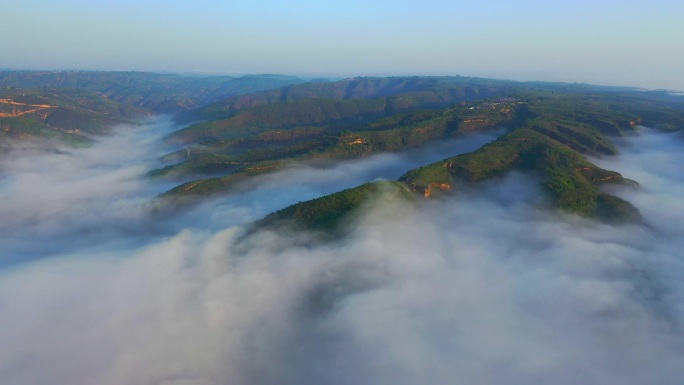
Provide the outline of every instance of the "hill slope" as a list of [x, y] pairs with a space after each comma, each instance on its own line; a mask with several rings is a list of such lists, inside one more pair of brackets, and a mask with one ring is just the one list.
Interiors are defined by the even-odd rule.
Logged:
[[[398, 100], [434, 101], [434, 99], [422, 99], [413, 93], [367, 99], [304, 99], [260, 104], [223, 119], [192, 126], [176, 133], [173, 137], [196, 143], [177, 153], [169, 156], [168, 160], [176, 163], [151, 174], [190, 181], [170, 191], [166, 196], [187, 197], [210, 194], [228, 190], [250, 176], [275, 171], [294, 161], [307, 161], [323, 159], [339, 160], [390, 151], [398, 151], [423, 145], [430, 140], [442, 139], [495, 127], [506, 127], [510, 130], [523, 127], [561, 144], [581, 154], [610, 155], [616, 152], [608, 137], [631, 134], [639, 124], [671, 129], [684, 126], [684, 103], [676, 98], [630, 90], [600, 92], [581, 86], [546, 90], [509, 82], [497, 83], [486, 91], [504, 90], [493, 97], [450, 104], [447, 108], [413, 108], [416, 104], [405, 104], [406, 110], [390, 107]], [[437, 87], [437, 92], [443, 92], [443, 78], [429, 79], [424, 82], [410, 83]], [[351, 83], [347, 81], [330, 84], [324, 89], [335, 90]], [[291, 87], [309, 89], [314, 84]], [[409, 83], [393, 78], [403, 86]]]
[[306, 82], [300, 78], [278, 75], [254, 75], [238, 77], [224, 76], [188, 76], [172, 74], [159, 74], [143, 72], [65, 71], [0, 71], [0, 88], [36, 88], [40, 87], [80, 89], [101, 94], [111, 100], [159, 113], [174, 113], [198, 108], [208, 104], [228, 97]]
[[155, 113], [174, 113], [195, 108], [231, 96], [305, 82], [299, 78], [276, 75], [257, 75], [238, 77], [200, 76], [188, 76], [134, 72], [58, 71], [0, 71], [0, 135], [17, 139], [39, 137], [74, 143], [85, 141], [83, 134], [104, 134], [115, 124], [132, 122]]
[[[684, 103], [658, 94], [628, 92], [610, 93], [589, 93], [530, 90], [521, 94], [525, 96], [526, 114], [514, 120], [515, 126], [505, 135], [473, 152], [453, 157], [406, 172], [397, 182], [388, 182], [398, 191], [411, 191], [417, 196], [431, 197], [438, 193], [456, 193], [468, 184], [501, 177], [511, 170], [518, 170], [535, 175], [553, 206], [562, 211], [613, 222], [637, 222], [641, 220], [638, 210], [629, 202], [599, 190], [600, 185], [607, 183], [634, 183], [624, 179], [619, 173], [598, 167], [586, 159], [584, 154], [599, 155], [611, 155], [617, 152], [609, 137], [630, 134], [642, 124], [668, 131], [684, 129]], [[269, 215], [256, 225], [267, 226], [288, 223], [307, 228], [334, 230], [373, 196], [376, 184], [367, 184], [307, 202], [302, 202]]]
[[149, 115], [147, 111], [112, 101], [101, 95], [82, 90], [42, 88], [39, 89], [0, 89], [0, 141], [7, 138], [22, 139], [36, 137], [60, 140], [73, 143], [86, 142], [86, 135], [99, 135], [107, 133], [114, 124], [131, 123]]
[[382, 199], [380, 192], [390, 191], [393, 197], [416, 199], [420, 196], [428, 198], [437, 193], [456, 193], [465, 184], [500, 177], [509, 171], [515, 169], [533, 173], [539, 176], [544, 190], [554, 206], [561, 210], [593, 218], [614, 222], [633, 222], [642, 220], [637, 209], [629, 202], [598, 190], [598, 185], [604, 183], [620, 183], [625, 180], [619, 173], [599, 168], [574, 151], [555, 141], [528, 129], [521, 128], [476, 151], [451, 158], [409, 171], [396, 182], [374, 182], [288, 207], [271, 214], [254, 225], [258, 227], [285, 225], [300, 228], [337, 232], [347, 219], [372, 199]]

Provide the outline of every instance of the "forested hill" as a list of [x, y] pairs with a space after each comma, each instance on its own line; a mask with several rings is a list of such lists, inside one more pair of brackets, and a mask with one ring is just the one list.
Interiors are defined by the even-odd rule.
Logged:
[[107, 134], [114, 125], [125, 123], [134, 123], [151, 114], [149, 111], [110, 100], [103, 95], [83, 90], [42, 87], [29, 89], [0, 88], [0, 145], [8, 138], [19, 140], [38, 138], [70, 144], [87, 143], [90, 136]]
[[404, 106], [412, 105], [417, 107], [430, 105], [435, 106], [449, 102], [482, 99], [502, 92], [515, 86], [515, 82], [455, 76], [446, 77], [366, 77], [350, 78], [334, 82], [314, 82], [288, 86], [252, 94], [228, 98], [199, 109], [179, 116], [179, 121], [208, 121], [229, 118], [239, 111], [245, 110], [261, 105], [272, 104], [278, 102], [314, 99], [346, 100], [351, 99], [369, 99], [401, 95], [412, 95], [403, 102]]
[[[184, 150], [168, 155], [169, 166], [152, 172], [153, 176], [171, 178], [183, 182], [165, 196], [193, 198], [229, 191], [250, 177], [275, 171], [295, 162], [325, 159], [334, 160], [347, 159], [422, 146], [430, 140], [446, 139], [469, 133], [493, 128], [522, 129], [552, 141], [534, 139], [535, 143], [563, 145], [580, 154], [614, 154], [615, 150], [609, 137], [628, 135], [639, 125], [671, 130], [684, 126], [684, 100], [661, 92], [645, 92], [633, 89], [566, 84], [526, 83], [454, 77], [434, 78], [412, 78], [372, 78], [350, 79], [334, 83], [297, 85], [228, 99], [221, 103], [225, 106], [236, 105], [237, 101], [254, 102], [252, 106], [244, 105], [235, 111], [223, 110], [227, 117], [193, 125], [172, 134], [169, 138], [189, 144]], [[291, 97], [287, 100], [279, 100], [278, 95]], [[511, 162], [504, 170], [519, 165]], [[374, 96], [346, 98], [351, 95]]]
[[72, 144], [87, 142], [88, 136], [106, 134], [116, 124], [138, 122], [144, 117], [160, 113], [171, 114], [199, 107], [226, 97], [305, 82], [299, 78], [277, 75], [258, 75], [237, 77], [219, 76], [189, 76], [135, 72], [57, 71], [0, 71], [0, 143], [7, 143], [6, 138], [20, 140], [38, 138]]
[[[382, 110], [367, 121], [343, 124], [336, 120], [324, 122], [308, 121], [304, 124], [316, 127], [297, 127], [289, 122], [280, 126], [261, 125], [258, 119], [252, 121], [251, 130], [242, 132], [247, 141], [223, 140], [225, 158], [217, 152], [213, 158], [199, 156], [183, 162], [182, 170], [198, 170], [210, 164], [229, 164], [231, 170], [226, 176], [189, 182], [169, 192], [168, 197], [204, 195], [222, 191], [228, 192], [249, 177], [278, 169], [291, 160], [353, 157], [417, 146], [429, 139], [440, 139], [497, 126], [509, 129], [503, 136], [475, 151], [450, 158], [406, 172], [398, 181], [383, 185], [391, 188], [364, 185], [286, 208], [269, 216], [259, 224], [266, 225], [290, 219], [307, 227], [332, 229], [378, 191], [393, 191], [403, 197], [410, 190], [417, 196], [431, 197], [437, 194], [458, 192], [460, 186], [500, 177], [512, 170], [520, 170], [536, 176], [552, 205], [561, 210], [608, 221], [640, 221], [640, 215], [632, 204], [598, 189], [604, 183], [632, 183], [614, 171], [602, 169], [589, 161], [584, 155], [612, 155], [617, 152], [610, 138], [634, 134], [640, 125], [675, 132], [684, 128], [684, 99], [663, 93], [614, 88], [594, 88], [584, 85], [562, 85], [558, 88], [542, 83], [540, 88], [521, 84], [507, 87], [501, 94], [479, 100], [463, 101], [446, 108], [408, 108], [404, 111]], [[250, 119], [248, 114], [272, 106], [300, 106], [303, 102], [285, 101], [252, 107], [227, 119], [229, 129], [213, 131], [217, 137], [238, 134]], [[387, 105], [387, 96], [368, 99], [302, 99], [308, 102], [321, 101], [340, 107], [351, 103]], [[231, 151], [236, 151], [240, 144], [253, 147], [240, 155], [227, 155]], [[266, 152], [258, 150], [261, 141], [271, 148]], [[273, 132], [265, 131], [268, 127], [277, 127]], [[282, 147], [273, 147], [280, 139]], [[316, 141], [317, 134], [326, 140]], [[212, 147], [208, 140], [205, 150]]]
[[142, 72], [58, 71], [0, 71], [0, 89], [23, 88], [63, 88], [78, 89], [98, 93], [116, 102], [149, 110], [156, 113], [174, 113], [195, 109], [216, 101], [230, 97], [305, 82], [305, 80], [295, 77], [279, 75], [253, 75], [237, 77], [225, 76], [196, 76]]
[[[230, 193], [248, 179], [305, 161], [332, 164], [341, 160], [420, 147], [431, 141], [454, 138], [474, 132], [497, 129], [505, 133], [496, 140], [477, 150], [409, 171], [391, 186], [403, 196], [409, 191], [418, 196], [432, 196], [439, 192], [454, 191], [461, 184], [496, 178], [513, 169], [537, 174], [552, 203], [560, 209], [587, 216], [615, 220], [638, 220], [639, 215], [631, 204], [598, 190], [599, 183], [624, 183], [621, 174], [595, 166], [584, 155], [610, 155], [617, 152], [610, 137], [630, 135], [641, 125], [672, 131], [684, 128], [684, 99], [664, 92], [648, 92], [627, 88], [539, 82], [528, 83], [465, 77], [375, 77], [309, 82], [287, 76], [200, 77], [132, 72], [80, 72], [0, 71], [0, 140], [40, 137], [76, 143], [88, 141], [88, 136], [106, 134], [113, 124], [136, 121], [154, 113], [179, 113], [177, 121], [197, 121], [166, 138], [186, 146], [162, 158], [168, 166], [150, 172], [149, 176], [172, 179], [178, 186], [163, 195], [169, 202], [185, 204], [215, 194]], [[353, 189], [328, 201], [324, 198], [273, 215], [303, 219], [308, 226], [320, 222], [329, 227], [377, 188], [361, 186], [362, 195]], [[306, 209], [312, 203], [316, 210]]]

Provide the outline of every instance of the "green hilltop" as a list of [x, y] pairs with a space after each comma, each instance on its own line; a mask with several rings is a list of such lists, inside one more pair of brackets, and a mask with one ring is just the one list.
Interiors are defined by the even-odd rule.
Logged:
[[[194, 145], [174, 154], [181, 162], [153, 172], [154, 176], [178, 177], [207, 174], [224, 171], [228, 173], [222, 180], [232, 180], [241, 175], [246, 175], [262, 170], [275, 170], [293, 161], [331, 159], [347, 159], [379, 153], [418, 147], [431, 140], [448, 138], [488, 128], [495, 128], [514, 123], [521, 116], [525, 114], [524, 106], [519, 107], [514, 101], [506, 101], [500, 109], [472, 110], [465, 106], [443, 109], [425, 110], [392, 114], [378, 114], [361, 120], [354, 117], [351, 122], [343, 123], [336, 119], [322, 119], [320, 125], [310, 125], [287, 128], [277, 128], [262, 132], [229, 139], [208, 140], [200, 145]], [[379, 103], [375, 100], [359, 100], [358, 103]], [[357, 99], [342, 102], [357, 102]]]
[[[410, 109], [394, 113], [385, 113], [358, 124], [349, 124], [340, 129], [334, 124], [303, 128], [290, 125], [277, 131], [287, 137], [288, 130], [293, 133], [289, 140], [303, 129], [308, 140], [268, 150], [269, 159], [259, 158], [266, 153], [251, 149], [238, 156], [226, 156], [234, 169], [226, 176], [188, 182], [167, 193], [166, 197], [186, 197], [226, 191], [253, 175], [276, 170], [291, 160], [355, 157], [419, 146], [429, 140], [445, 138], [494, 127], [508, 127], [503, 136], [475, 151], [408, 171], [397, 181], [390, 183], [399, 191], [412, 191], [415, 195], [429, 197], [437, 192], [458, 191], [459, 185], [498, 178], [513, 170], [520, 170], [537, 176], [552, 203], [560, 210], [598, 219], [616, 222], [640, 221], [640, 215], [632, 204], [600, 190], [599, 185], [607, 183], [634, 183], [624, 179], [619, 173], [601, 168], [590, 162], [584, 155], [610, 156], [618, 152], [609, 138], [616, 136], [632, 135], [640, 124], [669, 131], [684, 128], [684, 102], [661, 94], [611, 88], [600, 92], [580, 86], [569, 91], [555, 89], [529, 88], [508, 89], [502, 94], [480, 100], [458, 102], [448, 107]], [[290, 219], [305, 227], [331, 229], [363, 203], [377, 188], [375, 182], [283, 209], [265, 218], [259, 225], [269, 225]], [[200, 157], [184, 162], [203, 167]], [[256, 147], [262, 133], [250, 138]], [[327, 138], [325, 142], [315, 140], [311, 137]], [[376, 103], [386, 97], [369, 100]]]
[[106, 135], [114, 124], [135, 122], [154, 113], [174, 113], [176, 122], [187, 126], [165, 138], [181, 147], [163, 158], [167, 166], [150, 172], [149, 177], [170, 179], [179, 185], [160, 196], [172, 206], [190, 204], [209, 195], [231, 193], [255, 176], [273, 172], [303, 161], [330, 166], [341, 160], [421, 147], [428, 143], [494, 129], [504, 132], [498, 139], [476, 150], [408, 171], [397, 181], [374, 182], [280, 210], [260, 222], [263, 226], [293, 219], [306, 227], [331, 229], [380, 190], [404, 197], [431, 197], [439, 193], [455, 193], [466, 184], [499, 178], [514, 169], [535, 175], [552, 203], [560, 210], [611, 221], [639, 221], [638, 211], [628, 202], [599, 190], [602, 183], [629, 183], [618, 173], [593, 165], [585, 156], [610, 156], [618, 153], [610, 138], [634, 134], [640, 125], [671, 132], [684, 127], [684, 100], [666, 92], [562, 83], [522, 82], [463, 77], [365, 77], [331, 81], [311, 81], [277, 75], [229, 76], [189, 76], [135, 72], [41, 71], [0, 71], [0, 140], [39, 137], [75, 144], [87, 143], [92, 135]]
[[363, 206], [372, 204], [374, 199], [379, 198], [387, 199], [391, 197], [409, 200], [416, 198], [404, 183], [393, 181], [377, 181], [353, 188], [347, 189], [319, 198], [296, 204], [270, 214], [256, 224], [256, 228], [284, 224], [291, 225], [290, 220], [295, 219], [295, 225], [307, 229], [314, 229], [332, 231], [339, 229], [341, 223], [346, 219], [357, 209]]
[[627, 201], [599, 190], [598, 185], [605, 183], [625, 183], [620, 173], [603, 169], [593, 164], [576, 151], [544, 135], [527, 128], [519, 128], [473, 152], [453, 157], [409, 171], [394, 182], [376, 182], [367, 184], [338, 193], [294, 205], [269, 215], [257, 225], [264, 226], [291, 221], [297, 225], [307, 228], [328, 230], [337, 228], [343, 220], [373, 196], [382, 184], [391, 183], [396, 195], [407, 197], [406, 191], [412, 192], [414, 197], [422, 196], [427, 198], [439, 193], [457, 191], [460, 184], [477, 182], [501, 177], [510, 170], [522, 170], [539, 176], [544, 189], [554, 205], [560, 210], [612, 222], [635, 222], [641, 219], [636, 208]]
[[505, 172], [515, 169], [531, 172], [541, 177], [543, 186], [557, 207], [563, 210], [587, 216], [620, 221], [633, 221], [640, 217], [634, 207], [619, 198], [600, 192], [596, 186], [602, 183], [620, 183], [624, 180], [619, 173], [602, 169], [590, 162], [579, 153], [566, 145], [528, 128], [519, 128], [471, 153], [461, 155], [409, 171], [401, 177], [400, 181], [408, 185], [411, 190], [429, 196], [436, 190], [451, 190], [457, 182], [476, 182], [499, 177]]
[[[593, 185], [606, 177], [582, 155], [611, 155], [617, 152], [609, 137], [632, 134], [639, 124], [669, 130], [684, 126], [682, 101], [659, 94], [612, 88], [601, 92], [582, 86], [557, 89], [549, 86], [537, 88], [526, 84], [481, 81], [479, 95], [495, 95], [473, 100], [457, 100], [445, 107], [432, 98], [422, 99], [412, 91], [402, 94], [361, 99], [306, 99], [260, 104], [224, 119], [189, 127], [171, 136], [176, 139], [190, 132], [203, 132], [199, 137], [186, 137], [192, 144], [168, 158], [179, 162], [152, 172], [152, 176], [183, 179], [194, 176], [213, 176], [184, 183], [163, 195], [187, 201], [203, 196], [230, 191], [250, 177], [278, 170], [293, 162], [348, 159], [380, 153], [418, 147], [429, 141], [449, 138], [493, 128], [508, 128], [508, 133], [491, 145], [451, 162], [454, 168], [447, 179], [447, 170], [427, 167], [423, 176], [410, 178], [413, 190], [450, 183], [455, 178], [476, 181], [494, 177], [511, 169], [521, 169], [543, 174], [550, 192], [556, 192], [560, 208], [588, 215], [630, 217], [625, 210], [622, 214], [610, 213], [606, 205], [618, 206], [616, 200], [599, 193]], [[442, 94], [450, 94], [444, 89], [465, 87], [466, 79], [427, 79], [425, 87], [433, 86]], [[388, 108], [391, 98], [415, 101], [404, 109]], [[560, 162], [551, 170], [533, 166], [536, 162], [547, 162], [551, 160]], [[567, 173], [577, 168], [563, 183], [550, 175]], [[575, 186], [575, 193], [563, 195], [559, 186]], [[311, 84], [287, 87], [310, 89]], [[406, 80], [392, 79], [400, 85], [408, 84]], [[378, 80], [370, 77], [369, 82], [375, 84]], [[411, 83], [416, 88], [420, 78]], [[426, 95], [423, 88], [418, 95]], [[402, 87], [389, 87], [394, 91]]]

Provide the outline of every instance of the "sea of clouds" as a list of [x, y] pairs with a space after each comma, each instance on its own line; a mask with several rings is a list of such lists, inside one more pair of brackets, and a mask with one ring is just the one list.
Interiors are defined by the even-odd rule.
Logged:
[[615, 186], [608, 190], [636, 204], [645, 219], [644, 225], [607, 225], [550, 210], [533, 176], [517, 173], [458, 192], [453, 196], [407, 204], [387, 198], [364, 210], [343, 239], [319, 243], [315, 234], [279, 229], [265, 229], [245, 238], [244, 225], [282, 207], [379, 178], [395, 179], [409, 168], [473, 149], [493, 139], [493, 135], [470, 136], [409, 153], [380, 155], [323, 168], [304, 164], [260, 178], [237, 194], [225, 195], [170, 215], [150, 214], [152, 198], [173, 184], [143, 177], [168, 150], [159, 139], [176, 128], [161, 119], [143, 127], [128, 127], [88, 148], [46, 152], [28, 148], [5, 154], [0, 162], [0, 381], [9, 384], [455, 384], [645, 384], [679, 384], [684, 376], [684, 178], [678, 165], [684, 164], [683, 136], [646, 130], [620, 142], [621, 156], [593, 160], [640, 183], [641, 187]]

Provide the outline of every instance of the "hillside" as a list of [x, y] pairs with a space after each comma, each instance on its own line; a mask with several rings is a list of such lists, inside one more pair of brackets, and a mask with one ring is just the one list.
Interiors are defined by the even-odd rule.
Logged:
[[306, 84], [293, 85], [252, 94], [228, 98], [179, 117], [179, 121], [214, 121], [229, 118], [238, 112], [259, 106], [280, 102], [307, 99], [328, 99], [337, 100], [360, 99], [371, 99], [412, 93], [413, 96], [399, 102], [404, 108], [411, 107], [415, 108], [440, 105], [457, 101], [482, 99], [504, 91], [514, 82], [496, 81], [487, 79], [457, 77], [367, 77], [351, 78], [335, 82], [314, 82]]
[[[377, 199], [378, 185], [391, 184], [393, 195], [413, 199], [419, 196], [429, 198], [437, 194], [456, 193], [467, 184], [502, 177], [507, 171], [518, 170], [539, 176], [541, 186], [554, 206], [560, 210], [612, 222], [632, 222], [641, 220], [638, 211], [631, 203], [612, 195], [599, 191], [598, 186], [605, 183], [626, 183], [619, 173], [603, 169], [593, 164], [574, 150], [546, 136], [526, 128], [521, 128], [511, 132], [473, 152], [450, 158], [409, 171], [396, 182], [375, 182], [288, 207], [272, 214], [255, 225], [260, 226], [272, 226], [284, 223], [311, 229], [334, 231], [352, 214], [370, 199]], [[407, 194], [411, 190], [415, 195]]]
[[[458, 192], [459, 185], [497, 178], [514, 169], [537, 175], [550, 199], [558, 209], [590, 217], [621, 221], [638, 220], [639, 215], [631, 204], [597, 189], [601, 183], [622, 183], [622, 175], [593, 165], [584, 156], [609, 156], [617, 153], [610, 137], [631, 135], [641, 124], [668, 131], [684, 128], [684, 100], [661, 92], [645, 92], [632, 89], [571, 84], [529, 83], [458, 77], [351, 78], [335, 82], [324, 81], [299, 84], [301, 79], [271, 75], [243, 77], [194, 77], [127, 72], [0, 72], [0, 139], [42, 137], [70, 143], [85, 143], [91, 135], [105, 135], [114, 124], [129, 123], [156, 112], [181, 111], [211, 103], [178, 116], [178, 120], [200, 121], [170, 135], [167, 139], [185, 147], [164, 157], [167, 166], [150, 172], [149, 176], [174, 180], [178, 186], [161, 195], [169, 202], [187, 204], [214, 194], [230, 193], [254, 176], [274, 172], [299, 162], [312, 162], [326, 167], [342, 160], [421, 147], [432, 141], [448, 139], [496, 128], [506, 133], [481, 149], [408, 171], [397, 181], [387, 184], [428, 198], [439, 192]], [[298, 209], [280, 212], [278, 218], [314, 216], [304, 221], [308, 227], [322, 222], [329, 227], [366, 198], [360, 199], [376, 187], [366, 186], [334, 197], [339, 204], [329, 205], [323, 197], [313, 211], [304, 202]], [[248, 91], [257, 91], [241, 95], [227, 96]]]
[[58, 140], [69, 143], [81, 143], [87, 141], [87, 135], [100, 135], [108, 133], [111, 127], [118, 124], [135, 122], [151, 113], [147, 111], [110, 100], [99, 94], [81, 90], [69, 89], [39, 88], [41, 89], [0, 89], [0, 141], [7, 138], [19, 139], [34, 138], [42, 138]]
[[159, 113], [171, 114], [198, 108], [213, 102], [230, 97], [305, 82], [300, 78], [278, 75], [252, 75], [239, 77], [223, 76], [194, 76], [140, 72], [70, 71], [0, 71], [0, 89], [25, 88], [37, 88], [41, 87], [78, 89], [98, 93], [113, 101]]
[[[630, 135], [639, 124], [669, 130], [684, 126], [684, 102], [657, 94], [622, 89], [599, 92], [585, 86], [555, 89], [530, 88], [524, 84], [507, 84], [504, 91], [493, 97], [455, 103], [445, 108], [390, 108], [394, 99], [404, 100], [417, 98], [414, 93], [366, 99], [304, 99], [258, 105], [221, 120], [195, 125], [175, 133], [172, 137], [196, 143], [166, 158], [174, 164], [152, 172], [153, 176], [170, 178], [187, 182], [170, 191], [165, 196], [185, 197], [200, 196], [228, 191], [249, 177], [277, 170], [295, 161], [310, 161], [324, 159], [337, 160], [418, 147], [431, 140], [444, 139], [492, 128], [525, 128], [581, 154], [596, 155], [613, 155], [616, 151], [608, 137]], [[441, 87], [442, 83], [431, 79], [431, 83]]]
[[[601, 168], [588, 161], [585, 155], [611, 156], [618, 153], [610, 137], [632, 135], [642, 124], [670, 132], [684, 127], [684, 101], [660, 93], [611, 88], [600, 90], [585, 86], [554, 87], [546, 84], [535, 89], [520, 83], [495, 96], [452, 104], [447, 107], [390, 110], [387, 96], [365, 99], [306, 99], [259, 104], [214, 123], [214, 131], [207, 129], [202, 135], [188, 140], [201, 140], [200, 144], [189, 146], [186, 152], [172, 155], [183, 162], [156, 171], [154, 175], [179, 176], [226, 173], [222, 176], [186, 182], [162, 196], [187, 202], [199, 197], [233, 190], [248, 178], [277, 170], [294, 161], [325, 159], [337, 160], [420, 146], [430, 140], [447, 138], [494, 127], [509, 128], [503, 136], [475, 151], [408, 171], [392, 185], [403, 191], [411, 191], [417, 196], [431, 197], [438, 193], [454, 193], [467, 184], [501, 177], [513, 169], [535, 175], [552, 204], [559, 210], [608, 221], [623, 222], [640, 221], [640, 215], [632, 204], [598, 189], [604, 183], [628, 183], [619, 173]], [[306, 227], [332, 229], [364, 201], [367, 194], [374, 189], [371, 184], [296, 205], [268, 216], [260, 225], [278, 223], [289, 218]], [[359, 106], [366, 107], [364, 118], [357, 122]], [[350, 111], [348, 117], [339, 111]]]
[[137, 122], [142, 117], [160, 113], [173, 113], [196, 108], [227, 97], [305, 82], [299, 78], [277, 75], [254, 75], [238, 77], [216, 76], [188, 76], [139, 72], [55, 71], [0, 71], [0, 137], [19, 139], [39, 137], [69, 143], [82, 143], [88, 140], [85, 136], [106, 134], [115, 124]]
[[408, 172], [399, 179], [411, 189], [427, 197], [431, 196], [436, 190], [454, 190], [459, 183], [468, 182], [476, 182], [499, 177], [506, 172], [516, 169], [533, 173], [541, 177], [542, 184], [554, 203], [559, 209], [587, 216], [613, 220], [636, 220], [639, 216], [635, 208], [627, 202], [599, 191], [596, 186], [603, 183], [621, 183], [624, 179], [619, 173], [602, 169], [588, 161], [575, 150], [545, 135], [524, 127], [513, 131], [473, 152], [446, 159]]
[[256, 228], [261, 227], [278, 225], [284, 222], [290, 225], [290, 220], [295, 219], [297, 225], [310, 229], [316, 229], [333, 231], [339, 228], [340, 224], [355, 210], [366, 204], [372, 204], [374, 199], [379, 198], [385, 199], [394, 198], [412, 200], [414, 197], [404, 183], [389, 181], [377, 181], [341, 191], [327, 196], [305, 202], [301, 202], [278, 211], [271, 214], [255, 224]]
[[[285, 129], [282, 123], [267, 124], [270, 115], [261, 115], [259, 106], [249, 113], [257, 117], [253, 121], [264, 122], [263, 129], [272, 128], [266, 131], [258, 129], [232, 133], [235, 137], [224, 139], [208, 139], [200, 145], [191, 146], [175, 155], [181, 162], [153, 172], [155, 176], [182, 177], [196, 175], [206, 175], [220, 171], [235, 173], [251, 168], [261, 168], [264, 161], [284, 161], [323, 159], [345, 159], [385, 152], [417, 147], [433, 139], [453, 137], [480, 130], [512, 124], [526, 116], [526, 107], [518, 100], [510, 99], [497, 102], [496, 108], [472, 109], [467, 104], [445, 109], [424, 110], [406, 113], [396, 113], [386, 117], [382, 114], [371, 114], [371, 108], [375, 106], [382, 108], [386, 102], [382, 99], [337, 101], [306, 99], [314, 106], [329, 105], [331, 109], [314, 108], [310, 116], [316, 116], [325, 124], [300, 126]], [[358, 112], [359, 105], [367, 107], [364, 119], [343, 120], [338, 113], [342, 110]], [[301, 106], [299, 100], [296, 105]]]

